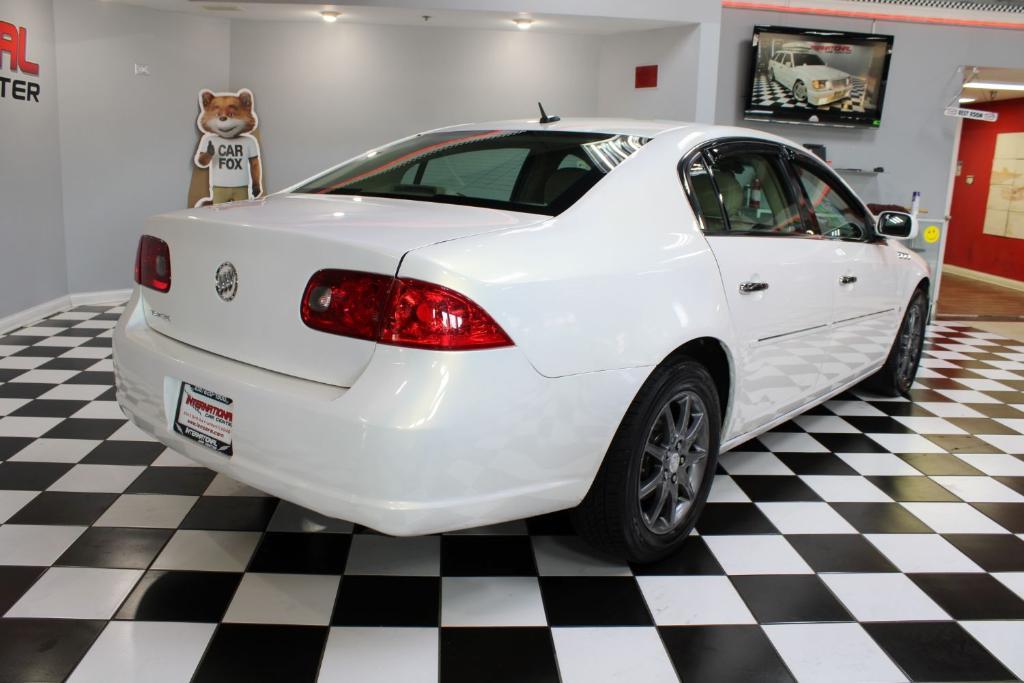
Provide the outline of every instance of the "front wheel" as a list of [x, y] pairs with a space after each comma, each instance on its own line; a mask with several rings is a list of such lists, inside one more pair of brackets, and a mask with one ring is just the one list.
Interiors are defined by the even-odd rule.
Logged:
[[655, 372], [637, 395], [622, 421], [589, 492], [572, 514], [574, 525], [581, 536], [600, 549], [636, 562], [650, 562], [663, 558], [679, 548], [695, 525], [708, 496], [716, 467], [720, 440], [721, 419], [718, 396], [714, 382], [705, 368], [694, 361], [683, 360]]
[[803, 102], [807, 100], [807, 89], [805, 85], [802, 81], [796, 81], [793, 86], [792, 92], [794, 96], [798, 101]]
[[927, 295], [924, 289], [918, 289], [913, 295], [907, 308], [902, 323], [888, 355], [886, 362], [878, 372], [866, 381], [866, 386], [880, 394], [888, 396], [903, 396], [909, 398], [922, 353], [927, 319]]

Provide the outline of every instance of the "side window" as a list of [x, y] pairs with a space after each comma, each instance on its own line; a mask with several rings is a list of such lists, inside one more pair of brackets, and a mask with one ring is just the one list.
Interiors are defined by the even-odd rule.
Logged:
[[509, 201], [524, 162], [529, 152], [528, 148], [505, 147], [452, 154], [431, 159], [426, 164], [420, 184], [435, 189], [436, 193], [502, 201]]
[[577, 169], [585, 171], [589, 171], [593, 168], [588, 162], [575, 154], [570, 153], [563, 157], [556, 170], [569, 169]]
[[810, 232], [803, 223], [798, 207], [779, 160], [775, 155], [756, 152], [725, 153], [712, 163], [711, 172], [721, 199], [730, 233], [768, 234], [804, 234]]
[[692, 190], [693, 198], [696, 204], [695, 209], [702, 219], [704, 230], [709, 233], [718, 233], [726, 230], [720, 200], [704, 161], [698, 156], [696, 160], [692, 161], [686, 170]]
[[821, 233], [828, 238], [862, 240], [869, 236], [867, 217], [861, 208], [846, 198], [845, 193], [833, 185], [834, 181], [826, 180], [823, 173], [813, 168], [809, 163], [797, 160], [794, 164], [797, 176], [806, 196]]

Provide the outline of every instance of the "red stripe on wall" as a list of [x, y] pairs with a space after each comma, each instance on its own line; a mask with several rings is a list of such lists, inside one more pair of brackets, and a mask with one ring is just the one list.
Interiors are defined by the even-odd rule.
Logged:
[[959, 26], [1024, 30], [1024, 23], [1018, 22], [1006, 22], [906, 15], [878, 12], [867, 12], [835, 9], [795, 7], [781, 4], [758, 2], [747, 2], [739, 0], [723, 0], [722, 6], [728, 8], [832, 16], [873, 20]]

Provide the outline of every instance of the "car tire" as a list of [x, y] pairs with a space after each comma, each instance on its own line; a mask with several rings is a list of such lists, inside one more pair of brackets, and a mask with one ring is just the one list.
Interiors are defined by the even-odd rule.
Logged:
[[587, 495], [571, 515], [575, 527], [580, 536], [602, 551], [638, 563], [654, 562], [679, 549], [694, 526], [707, 500], [716, 467], [720, 442], [721, 416], [719, 398], [713, 378], [702, 365], [688, 358], [682, 358], [655, 371], [641, 389], [626, 412]]
[[803, 102], [807, 100], [807, 90], [805, 85], [802, 81], [798, 80], [794, 84], [792, 88], [792, 92], [796, 100]]
[[928, 310], [927, 291], [922, 287], [915, 291], [909, 302], [902, 322], [885, 363], [879, 371], [865, 382], [866, 388], [885, 396], [903, 396], [909, 398], [912, 385], [914, 381], [922, 352]]

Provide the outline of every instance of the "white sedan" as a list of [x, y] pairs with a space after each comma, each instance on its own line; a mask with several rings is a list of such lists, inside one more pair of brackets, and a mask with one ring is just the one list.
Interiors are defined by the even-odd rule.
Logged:
[[850, 96], [853, 84], [850, 74], [825, 64], [821, 57], [809, 51], [793, 50], [778, 51], [770, 61], [768, 67], [769, 78], [789, 89], [797, 100], [816, 106], [826, 105]]
[[544, 123], [520, 120], [467, 125], [423, 133], [368, 152], [285, 191], [263, 199], [171, 213], [148, 219], [137, 253], [136, 288], [113, 336], [118, 402], [136, 425], [173, 449], [210, 468], [295, 503], [390, 534], [415, 535], [484, 525], [570, 508], [581, 534], [600, 547], [639, 562], [662, 558], [683, 543], [708, 497], [718, 455], [864, 380], [885, 394], [908, 394], [916, 372], [928, 309], [929, 272], [925, 263], [900, 242], [917, 234], [914, 217], [888, 212], [876, 218], [830, 169], [793, 142], [751, 130], [684, 123], [580, 119]]

